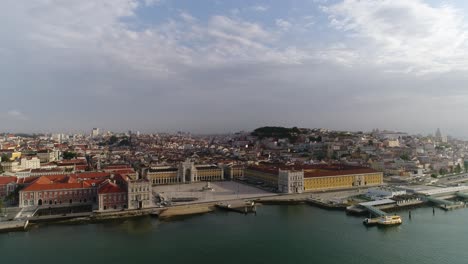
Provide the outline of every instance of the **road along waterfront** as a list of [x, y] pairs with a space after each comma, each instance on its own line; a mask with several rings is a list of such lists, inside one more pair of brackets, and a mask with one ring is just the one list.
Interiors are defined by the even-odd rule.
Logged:
[[401, 214], [404, 219], [404, 225], [385, 228], [362, 226], [362, 217], [347, 216], [341, 211], [329, 211], [306, 205], [284, 206], [265, 205], [258, 208], [257, 215], [244, 215], [233, 212], [219, 211], [212, 213], [184, 218], [174, 221], [162, 221], [156, 218], [146, 217], [83, 225], [65, 225], [49, 224], [23, 232], [0, 234], [2, 261], [20, 263], [44, 262], [53, 263], [140, 263], [146, 262], [181, 263], [369, 263], [388, 263], [464, 264], [468, 258], [466, 246], [468, 239], [464, 230], [468, 213], [466, 209], [447, 212], [438, 210], [433, 214], [432, 208], [420, 208], [412, 210], [411, 220], [407, 214]]

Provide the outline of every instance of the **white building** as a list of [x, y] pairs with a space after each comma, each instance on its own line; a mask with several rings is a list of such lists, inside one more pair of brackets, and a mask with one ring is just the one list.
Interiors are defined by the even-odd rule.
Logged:
[[386, 188], [382, 187], [380, 188], [372, 188], [368, 189], [366, 196], [367, 196], [374, 200], [378, 200], [391, 198], [395, 196], [404, 195], [406, 194], [406, 190], [400, 190], [392, 188]]
[[21, 169], [35, 169], [40, 168], [40, 159], [36, 157], [31, 157], [33, 158], [21, 158]]
[[20, 164], [19, 162], [15, 161], [11, 162], [2, 162], [1, 165], [4, 171], [7, 172], [15, 172], [21, 169]]
[[279, 170], [278, 179], [278, 190], [283, 193], [302, 193], [304, 190], [304, 185], [303, 187], [304, 179], [304, 172], [303, 170], [299, 171], [285, 170]]
[[148, 180], [144, 179], [137, 180], [129, 180], [127, 184], [128, 198], [128, 209], [138, 209], [147, 208], [152, 206], [152, 193], [151, 184]]
[[95, 138], [93, 137], [98, 137], [100, 133], [100, 132], [99, 128], [93, 128], [92, 130], [91, 137]]
[[46, 163], [58, 160], [60, 155], [60, 152], [57, 150], [46, 150], [42, 151], [38, 151], [37, 153], [37, 156], [42, 163]]

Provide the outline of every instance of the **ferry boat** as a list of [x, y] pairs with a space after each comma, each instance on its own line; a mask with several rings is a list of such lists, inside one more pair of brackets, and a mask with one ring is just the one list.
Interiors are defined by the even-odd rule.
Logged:
[[383, 216], [379, 218], [378, 224], [381, 225], [398, 225], [402, 223], [401, 217], [396, 215], [392, 215], [394, 216]]
[[400, 216], [394, 215], [392, 216], [383, 216], [376, 218], [366, 218], [363, 222], [363, 224], [368, 225], [380, 225], [387, 226], [403, 224]]

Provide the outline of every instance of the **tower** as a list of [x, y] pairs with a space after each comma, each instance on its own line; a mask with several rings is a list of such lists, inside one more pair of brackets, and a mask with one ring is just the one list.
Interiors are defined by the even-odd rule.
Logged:
[[435, 135], [436, 140], [442, 140], [442, 135], [439, 128], [437, 128]]

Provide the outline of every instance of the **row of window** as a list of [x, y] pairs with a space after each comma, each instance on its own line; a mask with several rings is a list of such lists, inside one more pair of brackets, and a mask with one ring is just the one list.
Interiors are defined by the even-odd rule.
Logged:
[[[67, 195], [69, 194], [74, 196], [79, 195], [86, 195], [95, 193], [98, 191], [95, 189], [84, 189], [84, 190], [64, 191], [46, 191], [42, 193], [42, 192], [38, 194], [39, 198], [42, 198], [43, 194], [44, 196], [45, 197], [49, 197], [47, 196], [55, 197], [58, 195]], [[28, 193], [24, 193], [23, 196], [24, 198], [28, 198], [28, 194], [30, 199], [34, 197], [34, 194], [31, 192], [26, 192]]]
[[104, 201], [108, 201], [106, 200], [113, 201], [119, 201], [123, 200], [121, 201], [126, 201], [127, 198], [125, 194], [120, 195], [116, 195], [112, 194], [113, 195], [104, 195], [104, 198], [103, 196]]
[[139, 186], [141, 187], [131, 188], [131, 192], [136, 192], [149, 191], [149, 187], [143, 187]]

